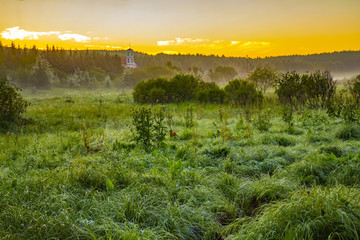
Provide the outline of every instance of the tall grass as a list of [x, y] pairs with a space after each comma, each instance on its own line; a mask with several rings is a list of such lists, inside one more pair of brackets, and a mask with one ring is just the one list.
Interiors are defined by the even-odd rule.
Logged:
[[[250, 114], [243, 109], [226, 105], [214, 105], [187, 103], [165, 105], [165, 112], [172, 115], [171, 129], [178, 135], [170, 138], [168, 132], [163, 145], [146, 147], [133, 141], [130, 113], [133, 103], [117, 92], [96, 92], [92, 95], [88, 92], [79, 91], [63, 95], [56, 91], [54, 95], [28, 96], [31, 103], [26, 116], [29, 120], [28, 124], [19, 129], [0, 134], [0, 239], [242, 239], [356, 239], [359, 231], [358, 196], [360, 164], [360, 142], [356, 135], [357, 125], [347, 125], [337, 118], [328, 118], [323, 111], [308, 110], [302, 115], [293, 115], [293, 132], [288, 131], [281, 117], [282, 107], [267, 102], [263, 108], [272, 108], [270, 121], [258, 115], [262, 111], [254, 107]], [[194, 126], [185, 126], [184, 115], [191, 107]], [[340, 135], [334, 129], [346, 132]]]

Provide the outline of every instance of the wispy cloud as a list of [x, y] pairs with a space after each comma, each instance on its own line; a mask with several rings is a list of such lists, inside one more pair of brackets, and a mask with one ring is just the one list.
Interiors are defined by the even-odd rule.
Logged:
[[9, 28], [2, 32], [1, 34], [2, 38], [13, 40], [18, 39], [22, 40], [25, 39], [39, 39], [40, 36], [49, 35], [58, 35], [61, 33], [57, 31], [44, 32], [40, 32], [28, 31], [21, 29], [17, 26], [18, 27]]
[[182, 38], [176, 38], [173, 40], [171, 40], [157, 41], [157, 45], [160, 46], [178, 45], [185, 44], [194, 43], [198, 43], [206, 41], [209, 41], [206, 39], [200, 39]]
[[17, 39], [22, 40], [27, 39], [32, 40], [36, 40], [43, 36], [48, 36], [53, 35], [59, 38], [60, 40], [65, 41], [69, 41], [69, 40], [77, 42], [88, 42], [92, 39], [97, 40], [101, 39], [97, 37], [92, 38], [88, 36], [77, 34], [70, 32], [51, 31], [45, 32], [27, 31], [23, 29], [22, 29], [18, 26], [11, 28], [7, 28], [6, 30], [1, 32], [1, 37], [5, 39], [13, 40]]
[[64, 41], [67, 40], [75, 40], [77, 42], [87, 42], [92, 38], [83, 35], [77, 34], [67, 33], [65, 34], [61, 34], [57, 37], [60, 39]]
[[169, 40], [165, 40], [157, 41], [157, 45], [160, 46], [182, 46], [199, 47], [203, 47], [218, 48], [218, 49], [230, 47], [247, 48], [251, 48], [262, 47], [266, 46], [270, 44], [269, 42], [253, 41], [239, 41], [235, 40], [231, 41], [219, 40], [199, 39], [185, 38], [174, 38], [176, 39]]
[[86, 45], [84, 46], [89, 48], [96, 49], [127, 49], [121, 46], [114, 46], [110, 45], [112, 46], [108, 45], [104, 46], [105, 45]]

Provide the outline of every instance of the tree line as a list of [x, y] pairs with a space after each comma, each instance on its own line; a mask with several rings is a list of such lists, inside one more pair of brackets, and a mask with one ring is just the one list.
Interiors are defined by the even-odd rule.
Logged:
[[[0, 75], [5, 76], [13, 82], [22, 87], [27, 88], [48, 89], [52, 87], [71, 88], [92, 88], [105, 87], [132, 88], [141, 81], [153, 78], [171, 78], [179, 74], [191, 74], [199, 77], [206, 82], [227, 82], [235, 78], [244, 78], [250, 75], [268, 75], [268, 79], [273, 72], [286, 72], [295, 71], [300, 73], [329, 70], [333, 72], [345, 72], [358, 73], [360, 66], [360, 51], [348, 51], [300, 56], [296, 55], [292, 56], [257, 58], [230, 57], [210, 55], [186, 55], [182, 54], [172, 55], [163, 54], [151, 55], [135, 51], [135, 60], [139, 68], [134, 70], [123, 69], [122, 61], [125, 57], [125, 51], [85, 50], [67, 50], [53, 46], [40, 50], [35, 47], [17, 46], [13, 43], [9, 46], [3, 46], [0, 41]], [[257, 86], [264, 93], [269, 86], [266, 81], [260, 84], [258, 81]], [[264, 72], [255, 72], [260, 70]]]

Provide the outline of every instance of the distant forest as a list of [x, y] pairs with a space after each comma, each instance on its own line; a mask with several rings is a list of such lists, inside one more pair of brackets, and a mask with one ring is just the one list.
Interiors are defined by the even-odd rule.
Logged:
[[139, 81], [157, 77], [170, 78], [180, 73], [196, 75], [206, 81], [228, 81], [235, 77], [240, 78], [245, 78], [257, 67], [269, 67], [280, 72], [296, 71], [300, 73], [328, 70], [338, 79], [349, 78], [360, 73], [360, 51], [347, 51], [307, 55], [298, 55], [258, 58], [229, 57], [210, 55], [186, 55], [182, 54], [174, 55], [161, 54], [153, 55], [135, 52], [135, 60], [138, 68], [134, 70], [123, 69], [122, 61], [125, 57], [125, 51], [87, 50], [67, 50], [53, 46], [41, 51], [34, 46], [30, 48], [12, 45], [10, 46], [3, 46], [0, 41], [0, 75], [4, 76], [24, 88], [48, 89], [52, 87], [71, 88], [93, 88], [104, 87], [108, 88], [115, 87], [134, 87]]

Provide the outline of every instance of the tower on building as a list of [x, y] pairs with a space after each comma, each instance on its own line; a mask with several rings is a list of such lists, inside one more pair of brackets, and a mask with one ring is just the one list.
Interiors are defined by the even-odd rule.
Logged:
[[127, 68], [133, 69], [137, 68], [137, 66], [134, 60], [134, 51], [130, 48], [129, 47], [126, 51], [126, 54], [125, 63], [123, 63], [124, 67]]

